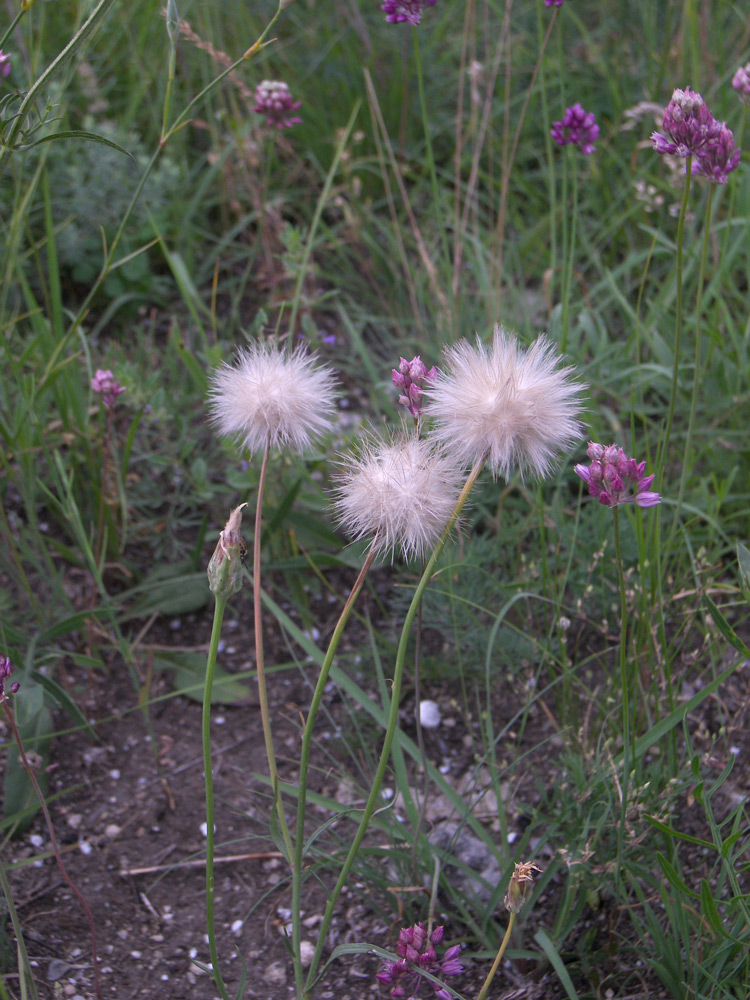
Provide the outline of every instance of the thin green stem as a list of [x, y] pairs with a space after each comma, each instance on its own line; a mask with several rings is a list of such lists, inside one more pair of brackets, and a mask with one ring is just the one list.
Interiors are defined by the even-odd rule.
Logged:
[[287, 854], [287, 859], [291, 862], [294, 852], [280, 792], [267, 692], [262, 624], [261, 553], [263, 499], [270, 447], [267, 442], [261, 465], [256, 506], [253, 548], [253, 593], [254, 627], [257, 679], [260, 713], [269, 773], [279, 825]]
[[684, 233], [691, 179], [692, 156], [688, 156], [686, 162], [686, 177], [677, 230], [677, 279], [675, 315], [674, 365], [666, 425], [659, 455], [660, 459], [657, 464], [657, 476], [659, 484], [663, 482], [674, 417], [678, 387], [683, 308], [683, 265]]
[[[12, 891], [6, 875], [4, 866], [0, 863], [0, 883], [6, 900], [7, 914], [12, 924], [16, 939], [16, 947], [18, 959], [18, 974], [21, 991], [21, 1000], [27, 1000], [30, 993], [32, 1000], [38, 1000], [38, 995], [24, 940], [22, 925], [12, 896]], [[27, 982], [29, 990], [27, 993]], [[4, 996], [9, 996], [6, 992]]]
[[688, 475], [691, 468], [691, 447], [696, 414], [701, 365], [702, 331], [702, 303], [714, 192], [716, 187], [712, 183], [709, 189], [702, 245], [696, 300], [696, 317], [694, 371], [688, 424], [682, 462], [678, 495], [674, 510], [670, 539], [667, 548], [669, 548], [676, 532], [687, 482]]
[[492, 966], [479, 993], [477, 1000], [485, 1000], [490, 986], [497, 972], [510, 939], [516, 916], [515, 912], [511, 911], [507, 928], [503, 939]]
[[375, 538], [343, 607], [331, 637], [315, 687], [303, 732], [299, 765], [297, 816], [292, 872], [292, 901], [293, 953], [300, 956], [301, 934], [301, 899], [302, 869], [304, 861], [304, 824], [309, 760], [315, 723], [337, 647], [360, 592], [377, 553]]
[[436, 563], [446, 544], [455, 524], [486, 461], [486, 454], [475, 463], [462, 489], [447, 525], [436, 547], [427, 563], [423, 574], [418, 583], [404, 621], [396, 657], [391, 695], [391, 703], [380, 757], [369, 795], [356, 833], [335, 885], [328, 899], [323, 919], [319, 931], [319, 937], [306, 980], [304, 996], [308, 996], [314, 982], [334, 910], [342, 889], [346, 883], [373, 814], [380, 799], [380, 791], [387, 766], [395, 733], [397, 727], [401, 685], [409, 638], [420, 601], [431, 579]]
[[421, 57], [420, 52], [418, 30], [416, 25], [413, 30], [415, 58], [422, 120], [424, 133], [428, 167], [430, 173], [433, 196], [433, 206], [441, 239], [444, 260], [449, 268], [451, 259], [448, 246], [447, 235], [441, 210], [441, 201], [428, 117]]
[[618, 872], [620, 867], [626, 820], [629, 776], [631, 761], [631, 687], [627, 659], [627, 600], [620, 534], [619, 509], [615, 505], [613, 512], [615, 555], [617, 565], [620, 603], [619, 669], [623, 703], [622, 708], [623, 742], [623, 768], [621, 788], [621, 812], [618, 833]]
[[15, 29], [21, 19], [28, 11], [28, 6], [22, 5], [14, 18], [0, 38], [0, 50], [2, 50], [7, 40]]
[[[574, 267], [578, 214], [578, 171], [575, 166], [572, 171], [573, 179], [573, 203], [572, 218], [568, 235], [562, 300], [561, 331], [561, 341], [560, 346], [562, 354], [567, 351], [568, 337], [569, 311]], [[565, 174], [566, 180], [568, 175], [568, 163], [571, 155], [576, 155], [569, 147], [565, 149]], [[563, 200], [563, 214], [567, 214], [566, 200]]]
[[206, 917], [209, 948], [214, 981], [223, 1000], [231, 1000], [221, 974], [215, 936], [214, 899], [214, 805], [210, 734], [211, 695], [223, 618], [227, 602], [226, 597], [216, 593], [212, 632], [207, 660], [202, 711], [202, 736], [206, 806]]

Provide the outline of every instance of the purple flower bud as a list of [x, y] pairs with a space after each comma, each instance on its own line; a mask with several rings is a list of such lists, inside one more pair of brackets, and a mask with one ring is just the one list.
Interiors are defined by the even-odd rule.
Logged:
[[11, 70], [11, 55], [3, 52], [0, 48], [0, 76], [6, 79], [9, 75]]
[[[7, 697], [5, 687], [5, 683], [11, 675], [13, 671], [12, 663], [9, 657], [0, 654], [0, 702], [6, 700]], [[14, 694], [19, 690], [20, 684], [14, 681], [9, 687], [9, 693]]]
[[303, 122], [301, 118], [289, 115], [301, 106], [301, 101], [293, 101], [287, 83], [280, 81], [263, 80], [257, 87], [255, 94], [256, 104], [253, 109], [258, 113], [266, 116], [266, 123], [279, 129], [290, 128], [295, 124]]
[[404, 22], [414, 25], [420, 24], [422, 15], [426, 7], [435, 6], [436, 0], [385, 0], [381, 8], [385, 13], [385, 19], [387, 23], [400, 23]]
[[719, 127], [701, 96], [686, 86], [685, 90], [675, 89], [671, 99], [665, 109], [662, 126], [665, 134], [655, 131], [651, 137], [654, 148], [659, 154], [670, 154], [684, 158], [699, 153], [712, 139]]
[[108, 408], [114, 407], [117, 397], [126, 391], [114, 377], [112, 371], [98, 369], [93, 377], [91, 381], [91, 388], [93, 392], [102, 395], [104, 404]]
[[741, 150], [735, 147], [733, 133], [724, 123], [720, 123], [715, 133], [707, 144], [699, 152], [696, 159], [692, 164], [692, 174], [699, 176], [703, 176], [717, 184], [723, 184], [727, 182], [729, 174], [739, 165]]
[[586, 155], [593, 153], [595, 149], [594, 143], [599, 135], [599, 127], [595, 120], [594, 112], [586, 112], [579, 102], [565, 110], [562, 120], [553, 123], [550, 133], [556, 143], [561, 146], [575, 145]]
[[[374, 977], [383, 985], [392, 987], [390, 996], [395, 999], [405, 997], [416, 998], [423, 983], [427, 983], [422, 973], [426, 971], [437, 978], [463, 973], [463, 967], [458, 959], [461, 949], [460, 944], [447, 949], [442, 961], [437, 958], [436, 946], [442, 943], [445, 928], [439, 926], [428, 936], [423, 924], [419, 923], [412, 927], [401, 929], [396, 949], [402, 960], [397, 962], [386, 962], [382, 970]], [[450, 992], [441, 984], [430, 983], [438, 1000], [449, 1000]]]
[[627, 457], [624, 451], [614, 444], [607, 447], [591, 442], [588, 447], [588, 454], [592, 461], [590, 466], [576, 465], [574, 470], [587, 484], [590, 495], [598, 499], [599, 503], [611, 507], [624, 503], [634, 503], [641, 507], [655, 506], [661, 502], [660, 494], [648, 490], [654, 479], [653, 475], [645, 475], [645, 463]]
[[392, 377], [393, 385], [402, 391], [399, 396], [399, 404], [406, 406], [413, 417], [419, 418], [422, 408], [422, 392], [421, 383], [437, 378], [437, 371], [434, 366], [428, 371], [420, 356], [415, 356], [410, 362], [401, 356], [398, 370], [392, 368]]

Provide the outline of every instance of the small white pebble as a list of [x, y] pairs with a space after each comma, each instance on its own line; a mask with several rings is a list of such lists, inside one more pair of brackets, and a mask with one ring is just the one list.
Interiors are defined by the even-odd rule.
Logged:
[[513, 844], [516, 840], [518, 836], [517, 832], [510, 831], [507, 836], [507, 840], [508, 844]]
[[169, 627], [174, 631], [178, 631], [181, 627], [181, 623], [180, 619], [173, 619], [170, 623]]
[[439, 727], [441, 720], [441, 714], [437, 703], [431, 700], [422, 700], [419, 705], [419, 716], [422, 727], [431, 729]]
[[315, 951], [315, 946], [309, 941], [303, 939], [300, 943], [300, 959], [303, 967], [308, 967], [312, 961]]
[[135, 959], [140, 959], [142, 953], [138, 950], [133, 950], [130, 952], [130, 956]]
[[240, 933], [244, 924], [243, 920], [237, 918], [231, 925], [231, 931], [236, 934]]
[[119, 780], [121, 773], [119, 769], [112, 769], [109, 773], [111, 778], [114, 780]]
[[[200, 832], [203, 837], [207, 837], [207, 832], [208, 828], [206, 822], [200, 823]], [[216, 826], [214, 823], [213, 830], [215, 834], [217, 827]]]
[[192, 959], [196, 958], [197, 954], [197, 948], [193, 947], [189, 949], [189, 957]]
[[42, 836], [38, 834], [32, 834], [29, 839], [32, 846], [39, 848], [43, 846], [44, 840]]
[[80, 840], [78, 846], [81, 853], [87, 856], [91, 854], [93, 849], [90, 843], [84, 840]]
[[225, 717], [220, 715], [219, 715], [212, 720], [215, 725], [224, 725], [226, 721]]

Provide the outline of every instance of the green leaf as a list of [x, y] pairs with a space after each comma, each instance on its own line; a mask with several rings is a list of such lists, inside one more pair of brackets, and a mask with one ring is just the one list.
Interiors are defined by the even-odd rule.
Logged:
[[[175, 654], [163, 653], [154, 658], [154, 670], [165, 670], [173, 673], [175, 688], [181, 694], [199, 703], [203, 702], [205, 680], [206, 656], [196, 653], [183, 653]], [[211, 704], [258, 704], [251, 690], [224, 670], [217, 664], [215, 669], [211, 700]]]
[[31, 143], [17, 147], [20, 150], [28, 149], [46, 142], [55, 141], [59, 139], [82, 139], [105, 145], [115, 149], [133, 160], [136, 160], [131, 153], [122, 146], [116, 142], [103, 136], [83, 130], [67, 130], [53, 133], [42, 137]]
[[554, 944], [547, 934], [545, 930], [540, 928], [535, 935], [535, 939], [542, 949], [552, 965], [558, 977], [570, 1000], [579, 1000], [577, 992], [561, 958]]
[[709, 925], [717, 935], [734, 940], [724, 929], [714, 900], [708, 882], [702, 878], [700, 896], [702, 913]]
[[743, 591], [747, 599], [750, 594], [750, 550], [742, 543], [738, 541], [737, 548], [738, 562], [743, 584]]
[[[43, 688], [29, 677], [24, 679], [23, 688], [13, 700], [16, 722], [26, 755], [31, 751], [41, 757], [41, 765], [36, 773], [43, 795], [46, 789], [47, 781], [46, 767], [53, 724], [51, 713], [45, 706]], [[9, 819], [18, 818], [17, 832], [22, 832], [28, 828], [38, 807], [38, 801], [34, 787], [21, 761], [18, 747], [12, 744], [7, 755], [4, 785], [4, 816]]]
[[202, 609], [208, 603], [210, 596], [206, 572], [185, 572], [186, 563], [182, 563], [177, 566], [161, 567], [151, 573], [144, 583], [119, 596], [122, 603], [135, 596], [135, 601], [120, 617], [121, 622], [136, 617], [145, 617], [155, 614], [170, 616], [185, 614]]
[[645, 815], [645, 819], [655, 828], [669, 835], [706, 848], [715, 849], [712, 843], [702, 840], [676, 830], [652, 816]]
[[661, 852], [656, 852], [657, 860], [665, 876], [669, 882], [676, 890], [684, 895], [692, 897], [696, 899], [699, 898], [698, 894], [691, 890], [681, 878], [674, 867]]
[[704, 594], [703, 601], [719, 631], [730, 644], [734, 648], [744, 656], [750, 657], [750, 649], [736, 634], [726, 620], [721, 612], [708, 595]]
[[31, 672], [31, 676], [54, 700], [81, 728], [86, 730], [92, 738], [97, 739], [96, 733], [84, 715], [66, 691], [53, 679], [35, 670]]

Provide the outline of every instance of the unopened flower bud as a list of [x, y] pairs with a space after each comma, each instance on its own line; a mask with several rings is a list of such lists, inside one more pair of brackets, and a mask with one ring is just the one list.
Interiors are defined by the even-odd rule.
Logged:
[[533, 872], [542, 872], [534, 863], [516, 863], [504, 901], [507, 910], [513, 913], [519, 913], [527, 898], [533, 881]]
[[246, 549], [240, 533], [242, 515], [242, 511], [246, 504], [242, 504], [232, 511], [224, 529], [220, 533], [217, 545], [207, 569], [210, 590], [218, 597], [227, 599], [242, 589], [242, 559]]

